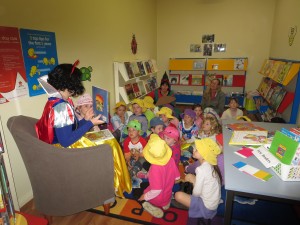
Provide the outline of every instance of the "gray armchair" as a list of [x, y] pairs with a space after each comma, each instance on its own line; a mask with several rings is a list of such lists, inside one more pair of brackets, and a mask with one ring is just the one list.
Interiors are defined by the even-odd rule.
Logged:
[[114, 172], [112, 150], [109, 145], [101, 145], [93, 147], [74, 149], [57, 148], [38, 139], [36, 134], [35, 127], [37, 119], [21, 115], [9, 118], [7, 125], [19, 149], [29, 176], [33, 192], [34, 201], [36, 209], [47, 217], [56, 216], [65, 216], [80, 212], [103, 204], [107, 215], [109, 212], [109, 202], [107, 205], [107, 199], [113, 199], [114, 195]]

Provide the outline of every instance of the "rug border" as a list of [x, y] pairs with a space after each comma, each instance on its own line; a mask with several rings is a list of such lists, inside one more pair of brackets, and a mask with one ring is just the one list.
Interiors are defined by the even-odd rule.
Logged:
[[104, 215], [105, 216], [114, 218], [127, 221], [141, 224], [148, 225], [159, 225], [159, 224], [151, 222], [147, 222], [145, 221], [132, 218], [118, 215], [116, 214], [110, 213], [107, 215], [102, 211], [94, 209], [90, 209], [85, 211], [97, 214], [102, 215]]

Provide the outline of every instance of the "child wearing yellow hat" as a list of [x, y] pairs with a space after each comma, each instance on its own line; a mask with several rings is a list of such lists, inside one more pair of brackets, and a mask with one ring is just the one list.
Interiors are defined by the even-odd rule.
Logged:
[[180, 179], [180, 174], [178, 169], [172, 156], [172, 151], [165, 141], [160, 138], [157, 134], [152, 134], [148, 142], [143, 151], [144, 156], [147, 161], [151, 164], [148, 174], [149, 186], [145, 190], [143, 195], [139, 199], [139, 201], [146, 201], [142, 203], [143, 208], [153, 216], [158, 218], [162, 218], [164, 214], [162, 209], [166, 210], [169, 208], [172, 196], [172, 189], [174, 184], [176, 180]]
[[131, 106], [129, 107], [133, 114], [129, 116], [129, 122], [132, 120], [138, 120], [141, 124], [141, 128], [143, 132], [141, 135], [143, 136], [141, 137], [145, 137], [147, 136], [148, 126], [148, 121], [144, 113], [145, 111], [144, 104], [143, 100], [136, 98], [131, 102]]
[[178, 127], [179, 121], [177, 118], [172, 115], [172, 110], [168, 107], [163, 107], [155, 114], [161, 118], [167, 128], [167, 126], [172, 126], [176, 128]]
[[154, 101], [152, 97], [148, 96], [145, 96], [143, 100], [145, 111], [144, 110], [144, 115], [146, 116], [148, 123], [148, 129], [152, 128], [150, 127], [150, 123], [151, 119], [155, 117], [155, 115], [154, 110], [156, 106], [154, 105]]
[[125, 129], [128, 122], [128, 115], [126, 111], [127, 111], [127, 107], [125, 103], [126, 102], [121, 101], [119, 102], [117, 102], [114, 109], [115, 111], [115, 112], [112, 118], [111, 117], [111, 122], [113, 126], [114, 132], [119, 132], [120, 134], [120, 139], [117, 141], [121, 141], [124, 129]]
[[220, 171], [217, 164], [217, 156], [222, 152], [219, 146], [216, 142], [209, 138], [205, 138], [200, 140], [195, 140], [195, 147], [193, 151], [193, 158], [198, 159], [201, 165], [196, 168], [196, 175], [189, 174], [185, 176], [185, 181], [193, 183], [193, 191], [192, 195], [190, 195], [180, 191], [175, 193], [175, 200], [180, 203], [189, 208], [189, 217], [194, 218], [199, 218], [212, 219], [216, 215], [218, 206], [221, 198], [221, 185], [222, 179]]

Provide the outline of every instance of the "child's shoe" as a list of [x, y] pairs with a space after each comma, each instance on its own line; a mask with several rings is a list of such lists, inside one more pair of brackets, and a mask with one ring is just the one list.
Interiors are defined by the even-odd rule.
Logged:
[[162, 218], [164, 214], [162, 210], [162, 209], [159, 208], [154, 206], [150, 203], [145, 201], [146, 202], [142, 203], [143, 208], [150, 214], [154, 217], [158, 218]]
[[163, 210], [168, 210], [170, 207], [171, 202], [170, 201], [167, 205], [162, 207]]

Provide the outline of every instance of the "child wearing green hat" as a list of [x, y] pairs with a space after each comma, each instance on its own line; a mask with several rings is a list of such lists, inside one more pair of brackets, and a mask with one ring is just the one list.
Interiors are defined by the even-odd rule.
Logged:
[[127, 124], [127, 128], [123, 132], [129, 136], [124, 140], [123, 145], [125, 159], [128, 167], [128, 169], [132, 178], [136, 176], [138, 172], [142, 170], [142, 166], [145, 161], [143, 154], [143, 149], [146, 145], [146, 141], [143, 137], [139, 136], [142, 134], [141, 125], [139, 121], [137, 120], [132, 120]]
[[172, 196], [172, 189], [174, 184], [176, 180], [180, 179], [180, 174], [178, 169], [172, 156], [172, 151], [165, 141], [160, 138], [157, 134], [152, 134], [148, 142], [143, 151], [144, 156], [147, 161], [151, 164], [148, 174], [149, 186], [145, 190], [143, 195], [139, 199], [139, 201], [146, 201], [142, 203], [143, 208], [153, 216], [157, 218], [162, 218], [164, 214], [162, 209], [166, 210], [169, 208]]
[[222, 152], [219, 146], [216, 142], [209, 138], [205, 138], [200, 140], [195, 140], [195, 147], [193, 151], [193, 157], [197, 159], [201, 165], [196, 168], [196, 176], [191, 174], [186, 175], [185, 181], [193, 183], [193, 191], [192, 195], [190, 195], [180, 191], [176, 192], [175, 196], [175, 200], [180, 203], [189, 208], [189, 217], [194, 218], [199, 218], [212, 219], [216, 215], [218, 206], [220, 202], [221, 196], [221, 188], [222, 178], [220, 170], [217, 164], [217, 156]]
[[130, 110], [131, 110], [133, 114], [129, 117], [129, 121], [133, 120], [137, 120], [140, 122], [141, 126], [141, 130], [143, 131], [141, 135], [143, 136], [141, 137], [145, 137], [147, 136], [148, 126], [148, 122], [147, 118], [144, 113], [145, 111], [144, 103], [143, 100], [139, 99], [134, 99], [131, 103]]

